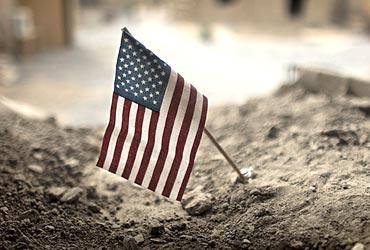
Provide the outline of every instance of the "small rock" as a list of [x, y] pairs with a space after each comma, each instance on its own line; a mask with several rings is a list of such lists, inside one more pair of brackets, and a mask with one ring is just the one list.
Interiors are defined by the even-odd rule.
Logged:
[[134, 238], [138, 245], [139, 244], [140, 245], [141, 244], [145, 241], [144, 236], [141, 234], [139, 234], [134, 237]]
[[53, 231], [55, 230], [55, 227], [51, 225], [46, 225], [44, 228], [46, 229], [44, 230]]
[[166, 243], [166, 240], [158, 238], [151, 238], [151, 240], [150, 238], [151, 242], [158, 244], [162, 244]]
[[123, 241], [123, 245], [122, 249], [125, 250], [139, 250], [139, 247], [138, 247], [136, 242], [134, 238], [130, 237], [126, 237]]
[[43, 157], [42, 153], [38, 152], [34, 152], [36, 153], [33, 153], [33, 158], [37, 160], [43, 160], [44, 157]]
[[352, 248], [351, 250], [365, 250], [365, 246], [361, 243], [356, 243]]
[[171, 226], [171, 230], [174, 231], [184, 231], [187, 227], [186, 223], [175, 223], [177, 224], [172, 224]]
[[313, 185], [309, 187], [309, 190], [313, 192], [316, 192], [317, 190], [316, 186]]
[[89, 210], [94, 213], [99, 213], [100, 211], [100, 207], [95, 204], [96, 203], [92, 203], [88, 205], [88, 210]]
[[38, 213], [35, 209], [31, 209], [29, 210], [28, 210], [20, 214], [20, 218], [23, 219], [27, 219], [25, 218], [31, 219], [35, 219], [37, 218], [39, 214]]
[[192, 191], [188, 193], [186, 198], [181, 202], [183, 207], [188, 213], [190, 215], [196, 216], [197, 215], [201, 215], [211, 210], [212, 206], [213, 206], [211, 202], [212, 197], [210, 194], [204, 193], [200, 190], [203, 189], [199, 186]]
[[63, 202], [72, 203], [70, 202], [75, 202], [79, 199], [82, 194], [83, 190], [82, 189], [78, 187], [74, 187], [66, 191], [63, 195], [60, 200]]
[[50, 187], [46, 192], [47, 198], [48, 196], [49, 201], [53, 202], [58, 201], [63, 194], [65, 193], [66, 189], [65, 187]]
[[156, 225], [152, 225], [150, 228], [150, 234], [154, 236], [158, 236], [162, 235], [165, 231], [164, 226], [160, 224]]
[[10, 210], [6, 207], [4, 206], [0, 208], [0, 211], [6, 214], [8, 214], [6, 213]]
[[243, 239], [242, 242], [242, 244], [251, 244], [251, 241], [247, 239]]
[[88, 186], [90, 187], [87, 187], [86, 192], [86, 197], [89, 199], [95, 199], [99, 198], [96, 190], [96, 187], [92, 186]]
[[38, 165], [32, 164], [33, 165], [28, 165], [27, 168], [36, 173], [41, 174], [43, 172], [43, 168], [42, 167]]
[[266, 135], [266, 138], [271, 139], [276, 139], [278, 136], [280, 131], [281, 130], [277, 127], [274, 126], [270, 128]]
[[189, 241], [193, 241], [194, 239], [192, 236], [188, 235], [182, 235], [181, 234], [180, 239]]

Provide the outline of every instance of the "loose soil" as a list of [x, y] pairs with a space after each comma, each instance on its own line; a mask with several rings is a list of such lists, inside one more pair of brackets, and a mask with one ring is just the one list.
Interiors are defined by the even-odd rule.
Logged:
[[207, 138], [203, 137], [192, 176], [185, 197], [183, 207], [192, 198], [200, 214], [196, 215], [190, 210], [184, 210], [182, 205], [130, 184], [122, 179], [95, 166], [104, 129], [62, 127], [52, 118], [40, 121], [23, 117], [0, 105], [0, 249], [88, 249], [92, 248], [107, 249], [115, 248], [124, 249], [350, 249], [354, 246], [370, 248], [370, 99], [362, 99], [349, 96], [330, 98], [324, 95], [308, 93], [299, 87], [284, 87], [273, 95], [251, 100], [240, 106], [225, 106], [210, 110], [207, 126], [241, 167], [253, 168], [248, 184], [240, 183], [232, 170]]

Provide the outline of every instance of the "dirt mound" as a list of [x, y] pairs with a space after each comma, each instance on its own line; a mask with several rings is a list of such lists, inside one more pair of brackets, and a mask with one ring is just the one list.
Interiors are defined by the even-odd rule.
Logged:
[[100, 146], [102, 131], [78, 128], [59, 128], [52, 119], [48, 121], [36, 121], [23, 118], [1, 108], [0, 139], [0, 248], [94, 248], [105, 247], [109, 248], [186, 249], [351, 249], [356, 243], [359, 250], [370, 246], [370, 121], [367, 110], [370, 106], [370, 100], [347, 96], [334, 98], [310, 94], [299, 88], [285, 89], [272, 96], [252, 100], [241, 106], [220, 107], [211, 110], [207, 126], [241, 167], [252, 167], [252, 177], [247, 185], [236, 182], [236, 175], [204, 135], [189, 186], [182, 205], [138, 188], [103, 170], [94, 167]]

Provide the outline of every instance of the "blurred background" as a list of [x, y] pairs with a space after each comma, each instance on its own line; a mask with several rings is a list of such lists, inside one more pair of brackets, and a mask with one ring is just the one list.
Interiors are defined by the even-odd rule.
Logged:
[[127, 27], [134, 36], [170, 65], [209, 98], [211, 106], [243, 102], [249, 98], [270, 93], [288, 80], [287, 70], [295, 65], [306, 67], [318, 67], [365, 79], [370, 79], [370, 1], [366, 0], [179, 0], [49, 0], [0, 0], [0, 101], [6, 104], [40, 116], [46, 113], [56, 116], [61, 123], [66, 125], [99, 126], [107, 123], [113, 86], [114, 74], [122, 27]]

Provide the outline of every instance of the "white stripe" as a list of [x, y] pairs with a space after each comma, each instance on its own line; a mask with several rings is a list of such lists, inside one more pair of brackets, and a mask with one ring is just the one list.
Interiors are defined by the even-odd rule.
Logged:
[[159, 179], [155, 192], [162, 193], [169, 173], [174, 159], [176, 154], [176, 147], [179, 137], [181, 127], [184, 121], [185, 115], [189, 101], [190, 95], [190, 85], [186, 83], [184, 87], [179, 105], [170, 139], [169, 144], [169, 149], [162, 172]]
[[136, 178], [138, 172], [140, 168], [140, 166], [142, 159], [148, 140], [149, 131], [150, 123], [151, 116], [153, 112], [150, 109], [146, 108], [144, 114], [142, 128], [141, 139], [133, 165], [132, 170], [128, 179], [134, 182]]
[[148, 187], [154, 171], [155, 164], [158, 158], [161, 147], [161, 144], [165, 123], [170, 105], [175, 88], [177, 80], [177, 73], [171, 69], [171, 73], [164, 97], [160, 110], [159, 115], [156, 131], [155, 137], [155, 141], [152, 154], [142, 183], [142, 186], [147, 188]]
[[172, 199], [176, 199], [181, 186], [189, 164], [191, 151], [193, 145], [195, 140], [198, 129], [200, 123], [203, 105], [203, 97], [204, 96], [199, 93], [197, 93], [197, 98], [194, 112], [193, 117], [188, 136], [185, 147], [184, 146], [183, 156], [176, 179], [175, 181], [169, 198]]
[[124, 143], [121, 154], [120, 159], [116, 173], [117, 175], [121, 176], [122, 174], [127, 161], [128, 154], [135, 131], [135, 124], [138, 107], [138, 104], [132, 102], [129, 115], [128, 128], [128, 132], [125, 140]]
[[121, 129], [122, 121], [122, 117], [124, 102], [124, 98], [118, 97], [116, 110], [115, 117], [115, 126], [110, 139], [106, 157], [103, 167], [104, 169], [109, 170], [113, 157], [116, 144], [119, 133]]

